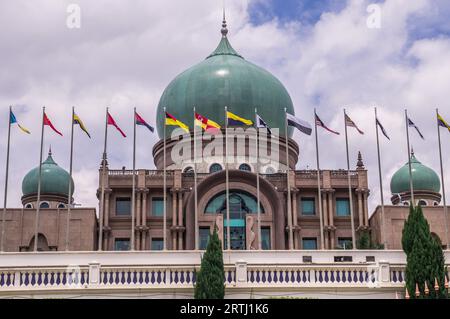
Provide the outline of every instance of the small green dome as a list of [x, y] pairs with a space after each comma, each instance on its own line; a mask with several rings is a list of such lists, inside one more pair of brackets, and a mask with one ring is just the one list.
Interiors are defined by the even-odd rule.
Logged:
[[[435, 171], [428, 167], [424, 165], [419, 161], [418, 161], [415, 156], [412, 152], [411, 159], [411, 165], [413, 185], [414, 190], [421, 191], [429, 191], [437, 193], [441, 192], [440, 191], [440, 180], [438, 176]], [[392, 177], [390, 186], [392, 194], [396, 194], [410, 191], [409, 174], [409, 166], [407, 162], [406, 164], [397, 171]]]
[[[196, 112], [224, 126], [225, 120], [225, 114], [224, 107], [227, 106], [229, 111], [241, 117], [254, 121], [256, 107], [259, 114], [271, 128], [280, 128], [280, 135], [284, 135], [285, 129], [285, 122], [284, 107], [289, 113], [294, 114], [294, 109], [291, 97], [281, 82], [269, 72], [247, 61], [233, 49], [226, 36], [227, 31], [225, 22], [225, 27], [222, 31], [222, 38], [216, 50], [202, 62], [190, 68], [179, 75], [170, 83], [163, 93], [158, 104], [157, 117], [157, 128], [159, 136], [163, 138], [164, 123], [165, 119], [163, 108], [166, 107], [166, 111], [193, 129], [194, 120], [193, 107], [197, 108]], [[166, 137], [170, 135], [175, 126], [166, 126]], [[289, 135], [292, 135], [292, 128], [289, 128]]]
[[[72, 196], [74, 192], [74, 186], [73, 179], [71, 179], [69, 173], [57, 165], [57, 164], [53, 159], [50, 151], [47, 159], [42, 163], [41, 180], [41, 195], [58, 195], [67, 196], [69, 189], [69, 181], [72, 185], [71, 194]], [[27, 173], [22, 182], [22, 190], [23, 196], [36, 195], [38, 191], [39, 167], [36, 167]]]

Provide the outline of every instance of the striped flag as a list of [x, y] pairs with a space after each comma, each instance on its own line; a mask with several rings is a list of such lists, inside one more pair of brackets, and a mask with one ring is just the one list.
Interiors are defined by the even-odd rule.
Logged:
[[89, 133], [84, 125], [82, 121], [79, 117], [79, 116], [74, 113], [73, 116], [73, 123], [79, 125], [79, 126], [81, 129], [82, 130], [86, 133], [89, 138], [91, 138], [90, 134]]
[[311, 125], [307, 122], [298, 118], [293, 115], [289, 113], [286, 113], [287, 120], [287, 124], [296, 128], [306, 135], [311, 135], [312, 131], [312, 129]]
[[63, 136], [63, 134], [54, 127], [54, 126], [44, 111], [44, 114], [43, 125], [46, 125], [50, 127], [53, 131], [61, 136]]
[[22, 126], [18, 123], [17, 119], [13, 113], [14, 112], [10, 111], [10, 124], [17, 124], [21, 131], [25, 132], [23, 133], [31, 134], [31, 132], [26, 128]]
[[409, 117], [408, 118], [408, 126], [411, 127], [415, 128], [420, 137], [424, 140], [425, 140], [424, 136], [422, 134], [419, 129]]
[[217, 123], [195, 112], [195, 125], [202, 127], [202, 129], [211, 134], [215, 134], [219, 132], [221, 128], [221, 126]]
[[346, 114], [345, 115], [345, 124], [346, 126], [355, 128], [361, 135], [364, 135], [364, 132], [360, 130], [357, 126], [354, 121], [352, 121], [350, 117]]
[[178, 120], [173, 116], [167, 112], [165, 112], [165, 117], [166, 117], [165, 121], [165, 125], [172, 126], [177, 126], [181, 128], [188, 133], [189, 133], [189, 127], [185, 124], [182, 122]]
[[270, 136], [272, 133], [270, 128], [267, 124], [262, 118], [259, 114], [256, 114], [256, 128], [266, 128]]
[[135, 111], [135, 115], [136, 125], [139, 125], [147, 127], [152, 133], [154, 132], [154, 128], [150, 125], [136, 112]]
[[437, 114], [438, 125], [442, 127], [447, 128], [450, 133], [450, 125], [445, 121], [441, 115]]
[[316, 125], [321, 127], [330, 132], [337, 135], [340, 135], [340, 133], [329, 128], [325, 125], [323, 121], [319, 118], [317, 114], [315, 112], [315, 119]]
[[107, 124], [110, 125], [114, 126], [121, 134], [125, 139], [126, 136], [125, 134], [116, 123], [115, 121], [109, 113], [108, 111], [107, 116]]
[[376, 123], [381, 130], [384, 136], [389, 140], [390, 140], [390, 139], [386, 131], [379, 120], [378, 119], [377, 117], [376, 119]]
[[228, 126], [240, 126], [245, 125], [249, 126], [253, 125], [253, 122], [250, 120], [240, 117], [237, 115], [228, 111], [227, 110], [226, 117], [227, 115]]

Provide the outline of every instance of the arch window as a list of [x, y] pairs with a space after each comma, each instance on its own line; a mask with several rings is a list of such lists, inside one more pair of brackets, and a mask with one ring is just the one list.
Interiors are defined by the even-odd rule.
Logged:
[[50, 206], [49, 202], [41, 202], [40, 204], [40, 208], [42, 209], [46, 209], [50, 208]]
[[423, 206], [427, 206], [427, 202], [424, 200], [419, 200], [418, 205]]
[[410, 205], [408, 201], [404, 201], [403, 204], [403, 206], [409, 206]]
[[245, 163], [244, 163], [239, 166], [239, 170], [246, 171], [247, 171], [251, 172], [252, 170], [250, 166], [251, 165], [249, 165]]
[[34, 208], [33, 207], [33, 205], [31, 203], [27, 203], [25, 206], [25, 208], [30, 209]]
[[59, 209], [63, 209], [67, 207], [66, 206], [64, 203], [59, 203], [58, 206]]
[[270, 166], [266, 168], [265, 173], [268, 174], [275, 174], [276, 172], [274, 168]]
[[186, 173], [193, 174], [194, 172], [194, 171], [193, 167], [189, 166], [185, 168], [183, 172]]
[[211, 165], [209, 169], [209, 172], [212, 173], [218, 172], [222, 170], [222, 166], [220, 164], [216, 163], [215, 163]]
[[[257, 213], [257, 199], [252, 195], [246, 192], [238, 190], [229, 190], [229, 202], [231, 211], [235, 211], [239, 215], [247, 213]], [[226, 194], [227, 193], [223, 192], [213, 197], [208, 203], [205, 210], [205, 214], [216, 214], [225, 213], [226, 209]], [[264, 213], [263, 207], [260, 202], [260, 212]]]

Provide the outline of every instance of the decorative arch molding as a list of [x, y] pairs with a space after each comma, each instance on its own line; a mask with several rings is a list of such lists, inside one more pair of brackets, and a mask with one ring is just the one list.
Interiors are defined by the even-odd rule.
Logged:
[[[262, 221], [271, 222], [275, 239], [274, 246], [283, 246], [276, 249], [284, 249], [284, 235], [283, 229], [284, 225], [284, 205], [280, 199], [279, 195], [274, 186], [262, 177], [260, 177], [260, 201], [265, 213], [261, 215]], [[226, 174], [225, 170], [209, 176], [199, 183], [197, 187], [198, 197], [198, 219], [206, 219], [204, 212], [209, 201], [216, 195], [226, 190], [225, 180]], [[238, 170], [229, 170], [229, 189], [241, 190], [257, 197], [256, 180], [256, 175], [250, 172]], [[194, 249], [195, 244], [194, 240], [195, 232], [194, 234], [195, 218], [194, 213], [195, 209], [194, 205], [195, 197], [194, 192], [191, 192], [186, 203], [186, 239], [187, 249]], [[282, 237], [283, 240], [277, 240]]]

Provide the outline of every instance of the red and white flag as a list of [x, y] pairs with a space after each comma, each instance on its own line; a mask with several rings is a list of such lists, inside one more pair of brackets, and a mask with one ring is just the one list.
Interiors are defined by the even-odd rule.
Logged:
[[360, 130], [357, 126], [350, 118], [346, 113], [345, 116], [345, 125], [349, 127], [354, 127], [360, 134], [364, 135], [364, 132]]
[[125, 134], [116, 123], [115, 121], [109, 113], [108, 111], [107, 116], [107, 124], [110, 125], [114, 126], [121, 134], [125, 139], [126, 136]]
[[61, 136], [63, 136], [63, 134], [55, 128], [51, 121], [50, 120], [47, 116], [45, 112], [44, 111], [43, 125], [51, 126], [49, 127], [55, 132]]

